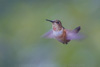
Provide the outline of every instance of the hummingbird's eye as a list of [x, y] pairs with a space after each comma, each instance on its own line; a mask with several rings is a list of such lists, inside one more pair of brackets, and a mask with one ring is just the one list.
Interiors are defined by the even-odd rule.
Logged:
[[58, 24], [59, 24], [59, 22], [55, 22]]

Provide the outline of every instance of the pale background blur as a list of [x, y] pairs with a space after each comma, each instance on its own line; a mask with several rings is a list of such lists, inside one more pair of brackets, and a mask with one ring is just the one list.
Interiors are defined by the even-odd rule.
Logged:
[[[55, 0], [30, 0], [20, 1], [22, 0], [0, 0], [0, 67], [100, 67], [100, 0]], [[72, 41], [67, 45], [65, 45], [53, 39], [49, 39], [41, 38], [41, 37], [43, 34], [51, 29], [51, 23], [50, 23], [44, 20], [47, 19], [53, 20], [57, 19], [61, 20], [64, 27], [68, 29], [73, 29], [78, 26], [81, 26], [81, 32], [85, 35], [85, 39], [84, 39], [80, 41]]]

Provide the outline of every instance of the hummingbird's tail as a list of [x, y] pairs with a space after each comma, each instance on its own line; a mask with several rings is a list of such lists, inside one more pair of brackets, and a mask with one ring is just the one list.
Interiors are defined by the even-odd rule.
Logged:
[[80, 31], [81, 27], [80, 26], [76, 27], [73, 31], [73, 32], [78, 33]]

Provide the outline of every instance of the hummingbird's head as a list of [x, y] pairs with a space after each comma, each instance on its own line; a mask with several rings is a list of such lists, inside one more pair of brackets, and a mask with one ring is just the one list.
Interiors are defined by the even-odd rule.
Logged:
[[46, 21], [48, 21], [52, 23], [52, 27], [54, 31], [58, 31], [62, 30], [63, 27], [61, 21], [59, 20], [50, 20], [46, 19]]

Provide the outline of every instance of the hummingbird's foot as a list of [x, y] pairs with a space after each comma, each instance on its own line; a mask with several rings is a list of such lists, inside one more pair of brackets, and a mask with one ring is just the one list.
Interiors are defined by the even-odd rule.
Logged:
[[64, 41], [63, 44], [68, 44], [68, 42], [65, 43]]
[[61, 42], [64, 44], [65, 44], [65, 42]]
[[66, 44], [68, 44], [67, 41]]

